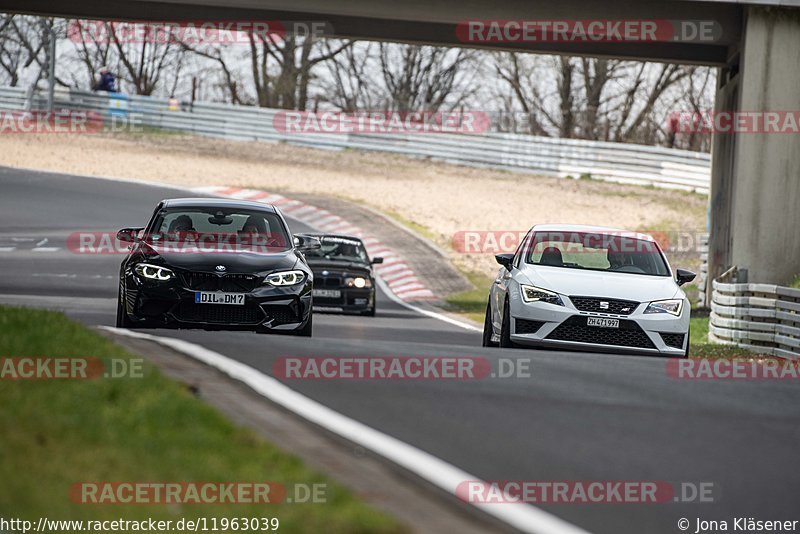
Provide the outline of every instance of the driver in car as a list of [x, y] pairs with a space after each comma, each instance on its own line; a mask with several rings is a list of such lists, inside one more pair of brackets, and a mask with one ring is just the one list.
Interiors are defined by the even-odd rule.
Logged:
[[629, 255], [623, 252], [616, 251], [613, 246], [609, 246], [607, 253], [607, 259], [610, 265], [609, 270], [617, 270], [625, 266], [632, 265], [633, 264]]
[[194, 231], [193, 222], [189, 216], [184, 214], [179, 216], [170, 223], [167, 233], [172, 239], [180, 239], [181, 235], [185, 235]]
[[261, 217], [250, 215], [247, 219], [239, 232], [240, 239], [247, 244], [254, 245], [259, 245], [269, 247], [283, 247], [284, 245], [280, 240], [271, 235], [267, 228], [265, 220]]

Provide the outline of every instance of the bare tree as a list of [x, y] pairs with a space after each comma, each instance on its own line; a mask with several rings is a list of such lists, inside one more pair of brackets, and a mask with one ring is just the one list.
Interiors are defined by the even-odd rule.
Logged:
[[306, 110], [309, 102], [309, 91], [311, 83], [315, 78], [314, 70], [316, 66], [335, 57], [340, 53], [353, 45], [351, 41], [343, 41], [329, 47], [323, 46], [321, 40], [312, 36], [303, 36], [288, 34], [282, 37], [273, 34], [261, 35], [249, 31], [250, 47], [250, 59], [252, 78], [257, 104], [262, 107], [289, 109]]
[[145, 95], [152, 95], [164, 75], [171, 71], [173, 76], [180, 71], [184, 50], [177, 39], [171, 34], [173, 28], [160, 26], [145, 24], [142, 39], [128, 40], [120, 37], [120, 33], [115, 24], [109, 24], [110, 37], [114, 46], [120, 68], [118, 76], [132, 85], [136, 94]]
[[379, 43], [379, 63], [382, 80], [386, 94], [383, 107], [388, 110], [397, 111], [439, 111], [443, 109], [455, 109], [462, 105], [474, 94], [476, 87], [471, 81], [473, 77], [467, 74], [467, 66], [474, 61], [475, 55], [473, 51], [462, 49], [450, 49], [439, 47]]
[[[372, 109], [374, 100], [381, 98], [376, 89], [379, 89], [378, 84], [372, 80], [372, 73], [376, 70], [375, 63], [377, 59], [374, 52], [376, 46], [372, 43], [355, 43], [327, 62], [327, 76], [323, 86], [321, 100], [330, 104], [339, 110], [349, 112]], [[326, 50], [331, 50], [332, 43], [325, 41]]]
[[529, 117], [529, 132], [539, 135], [550, 135], [566, 138], [576, 137], [595, 140], [611, 140], [619, 142], [639, 142], [652, 144], [666, 142], [663, 114], [663, 109], [671, 107], [670, 100], [682, 95], [671, 95], [672, 90], [681, 85], [692, 72], [690, 68], [681, 66], [631, 62], [598, 58], [574, 58], [563, 56], [546, 59], [519, 53], [495, 54], [495, 70], [503, 82], [499, 100], [506, 109], [511, 101]]
[[100, 69], [105, 66], [113, 72], [121, 82], [127, 83], [129, 92], [144, 95], [153, 95], [159, 87], [163, 86], [164, 92], [171, 93], [178, 84], [184, 62], [185, 51], [175, 33], [174, 26], [164, 25], [73, 20], [69, 24], [68, 37], [73, 42], [78, 62], [82, 65], [85, 77], [73, 72], [73, 86], [80, 87], [97, 79]]
[[13, 24], [15, 15], [0, 15], [0, 65], [6, 77], [5, 83], [13, 87], [17, 86], [21, 69], [26, 60], [26, 56], [25, 49], [20, 44], [15, 33]]
[[97, 28], [97, 21], [72, 20], [69, 24], [67, 36], [73, 44], [77, 60], [83, 67], [82, 71], [85, 76], [80, 76], [79, 71], [75, 69], [70, 69], [70, 75], [72, 79], [71, 85], [76, 88], [86, 87], [87, 81], [90, 87], [99, 76], [99, 72], [102, 67], [112, 65], [115, 61], [112, 44], [106, 35], [104, 38], [100, 32], [93, 31], [93, 28]]
[[672, 112], [689, 112], [695, 117], [700, 117], [714, 108], [716, 73], [714, 69], [703, 67], [687, 67], [688, 74], [682, 85], [674, 96], [663, 123], [664, 129], [665, 145], [669, 147], [708, 152], [711, 148], [711, 134], [693, 129], [687, 132], [680, 132], [676, 131], [677, 124], [670, 122]]
[[255, 102], [242, 92], [241, 75], [234, 66], [241, 58], [225, 54], [223, 48], [217, 45], [193, 45], [186, 43], [182, 43], [183, 50], [211, 63], [208, 67], [203, 67], [198, 71], [205, 78], [216, 76], [219, 80], [217, 86], [222, 89], [222, 100], [231, 104], [244, 105], [252, 104]]
[[494, 55], [494, 71], [499, 77], [507, 91], [500, 90], [498, 97], [502, 103], [503, 111], [509, 114], [513, 114], [514, 110], [520, 108], [526, 124], [520, 125], [516, 120], [510, 125], [511, 131], [544, 136], [551, 135], [540, 121], [543, 111], [541, 107], [542, 98], [538, 81], [541, 68], [535, 56], [513, 53], [500, 53]]
[[575, 137], [579, 132], [578, 121], [581, 115], [578, 107], [583, 101], [579, 94], [580, 88], [577, 79], [579, 72], [579, 64], [574, 58], [558, 56], [545, 59], [533, 56], [514, 53], [505, 53], [495, 57], [495, 70], [511, 91], [518, 103], [529, 117], [530, 132], [539, 135], [549, 135], [566, 138]]
[[[7, 78], [8, 85], [17, 86], [20, 82], [20, 76], [23, 70], [33, 66], [38, 69], [34, 83], [41, 79], [48, 60], [47, 55], [48, 46], [51, 38], [58, 38], [63, 35], [64, 21], [58, 19], [7, 14], [0, 16], [0, 67]], [[57, 78], [56, 83], [67, 85], [64, 81]]]
[[680, 65], [666, 64], [655, 66], [655, 76], [647, 68], [653, 64], [640, 63], [636, 73], [630, 80], [628, 88], [624, 92], [624, 101], [612, 132], [612, 140], [620, 142], [628, 142], [641, 141], [642, 129], [650, 130], [649, 134], [643, 137], [652, 137], [653, 126], [658, 127], [655, 123], [653, 113], [656, 105], [668, 89], [687, 77], [689, 71]]

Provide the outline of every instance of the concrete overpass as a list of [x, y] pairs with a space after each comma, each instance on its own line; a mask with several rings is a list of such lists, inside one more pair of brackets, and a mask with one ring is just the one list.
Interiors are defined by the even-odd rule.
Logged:
[[[469, 43], [485, 48], [701, 64], [721, 67], [715, 109], [719, 111], [800, 111], [800, 0], [639, 0], [631, 3], [612, 0], [502, 0], [405, 0], [336, 0], [75, 0], [0, 0], [1, 11], [72, 17], [141, 20], [242, 20], [327, 21], [333, 36], [456, 46], [466, 45], [458, 36], [459, 23], [470, 20], [625, 20], [714, 21], [719, 31], [714, 41], [610, 42], [577, 42]], [[710, 204], [710, 279], [734, 264], [747, 270], [751, 282], [785, 283], [800, 272], [800, 135], [746, 133], [715, 136]]]

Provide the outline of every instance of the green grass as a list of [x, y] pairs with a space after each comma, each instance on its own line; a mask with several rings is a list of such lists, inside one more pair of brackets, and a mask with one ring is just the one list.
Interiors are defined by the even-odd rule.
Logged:
[[709, 317], [706, 315], [696, 315], [690, 319], [690, 356], [698, 358], [752, 358], [758, 355], [748, 350], [734, 345], [720, 344], [710, 342], [708, 338], [709, 324]]
[[798, 289], [800, 289], [800, 274], [799, 274], [795, 276], [794, 280], [790, 283], [790, 287]]
[[[0, 517], [35, 520], [42, 515], [52, 519], [172, 519], [206, 517], [277, 517], [284, 532], [402, 532], [406, 529], [395, 520], [368, 507], [343, 488], [306, 467], [300, 460], [275, 448], [250, 430], [235, 426], [214, 409], [199, 400], [185, 388], [161, 375], [156, 368], [146, 363], [143, 378], [79, 380], [0, 381]], [[297, 484], [327, 484], [327, 502], [314, 504], [98, 505], [80, 505], [69, 500], [70, 485], [85, 481], [234, 482], [279, 482], [290, 488]], [[130, 360], [131, 356], [112, 342], [55, 312], [0, 306], [0, 357], [25, 356], [96, 356], [106, 362], [111, 358]]]
[[710, 344], [708, 340], [709, 322], [708, 316], [695, 316], [690, 319], [690, 341], [693, 345]]
[[397, 222], [431, 241], [436, 241], [436, 235], [427, 227], [416, 222], [406, 218], [396, 211], [387, 209], [381, 209], [380, 211]]
[[444, 303], [444, 309], [453, 313], [455, 313], [474, 321], [482, 324], [484, 322], [489, 290], [492, 283], [493, 279], [481, 273], [461, 271], [474, 287], [473, 289], [451, 295], [445, 298]]

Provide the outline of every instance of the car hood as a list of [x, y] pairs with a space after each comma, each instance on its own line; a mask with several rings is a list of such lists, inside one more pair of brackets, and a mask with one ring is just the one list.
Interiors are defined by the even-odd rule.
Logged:
[[642, 302], [674, 298], [683, 296], [682, 292], [675, 281], [670, 277], [653, 276], [625, 273], [613, 273], [544, 266], [526, 266], [522, 274], [534, 285], [569, 296], [590, 296], [621, 299]]
[[225, 273], [251, 273], [268, 272], [292, 269], [298, 264], [298, 258], [293, 250], [273, 253], [239, 251], [235, 252], [179, 252], [164, 246], [142, 243], [142, 247], [150, 250], [142, 251], [151, 257], [156, 257], [153, 253], [157, 254], [167, 266], [194, 271], [219, 272], [215, 269], [221, 265], [225, 267]]

